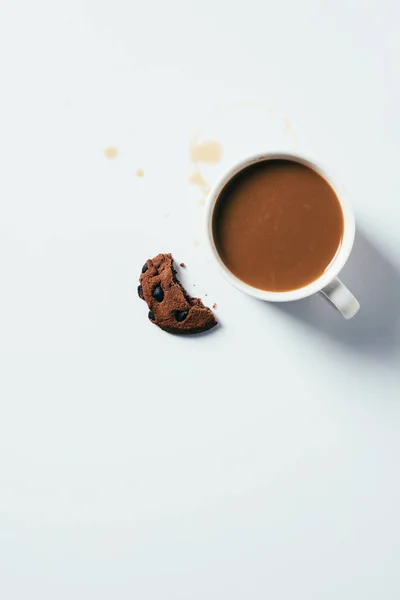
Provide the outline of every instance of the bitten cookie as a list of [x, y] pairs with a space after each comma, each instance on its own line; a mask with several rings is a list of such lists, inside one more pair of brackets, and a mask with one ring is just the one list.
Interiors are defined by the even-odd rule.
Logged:
[[170, 333], [191, 334], [201, 333], [210, 329], [218, 324], [210, 308], [204, 306], [200, 299], [190, 297], [177, 279], [171, 254], [159, 254], [155, 258], [147, 260], [142, 269], [138, 291], [139, 297], [146, 301], [149, 308], [148, 318], [162, 329]]

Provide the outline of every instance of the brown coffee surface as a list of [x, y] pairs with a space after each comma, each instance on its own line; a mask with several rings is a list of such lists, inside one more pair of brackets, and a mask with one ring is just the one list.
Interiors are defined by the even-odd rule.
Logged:
[[311, 168], [290, 160], [269, 160], [250, 166], [240, 173], [226, 186], [217, 202], [213, 218], [213, 234], [217, 250], [223, 262], [234, 275], [249, 285], [263, 290], [280, 292], [298, 289], [312, 282], [322, 275], [336, 254], [341, 243], [344, 226], [342, 209], [334, 191], [327, 181]]

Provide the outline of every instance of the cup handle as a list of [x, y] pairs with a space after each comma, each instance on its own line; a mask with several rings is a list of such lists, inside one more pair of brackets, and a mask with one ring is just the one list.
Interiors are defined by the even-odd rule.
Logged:
[[342, 314], [345, 319], [350, 319], [356, 315], [360, 308], [360, 305], [356, 298], [340, 280], [339, 278], [336, 278], [319, 292], [332, 303], [335, 308]]

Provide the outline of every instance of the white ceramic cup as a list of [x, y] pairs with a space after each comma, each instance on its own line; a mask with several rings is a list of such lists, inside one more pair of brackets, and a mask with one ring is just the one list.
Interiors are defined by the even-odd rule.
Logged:
[[[284, 153], [267, 153], [253, 156], [242, 161], [235, 165], [219, 180], [210, 193], [207, 205], [207, 235], [213, 255], [217, 261], [226, 279], [234, 286], [243, 292], [262, 300], [273, 302], [285, 302], [298, 300], [312, 295], [316, 293], [320, 293], [331, 302], [346, 319], [351, 319], [358, 311], [360, 306], [357, 300], [338, 277], [348, 258], [352, 249], [355, 235], [355, 218], [346, 193], [343, 187], [322, 168], [314, 162], [302, 156]], [[344, 221], [344, 228], [342, 242], [335, 257], [325, 271], [320, 277], [303, 287], [285, 292], [266, 291], [249, 285], [238, 278], [228, 269], [218, 254], [213, 235], [213, 215], [216, 204], [222, 192], [228, 183], [239, 173], [244, 169], [256, 163], [276, 159], [284, 159], [297, 162], [311, 168], [323, 177], [334, 190], [341, 205]]]

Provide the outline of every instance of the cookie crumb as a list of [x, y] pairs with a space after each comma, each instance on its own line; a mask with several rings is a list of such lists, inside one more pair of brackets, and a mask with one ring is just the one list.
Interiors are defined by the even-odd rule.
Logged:
[[144, 177], [144, 171], [140, 168], [139, 167], [136, 171], [136, 176], [139, 177]]
[[212, 306], [213, 309], [217, 309], [217, 305], [215, 302]]
[[105, 149], [104, 152], [105, 157], [110, 160], [115, 159], [118, 155], [118, 150], [116, 147], [110, 146]]
[[185, 262], [184, 264], [182, 261], [182, 264], [181, 262], [179, 266], [182, 268], [186, 268]]

